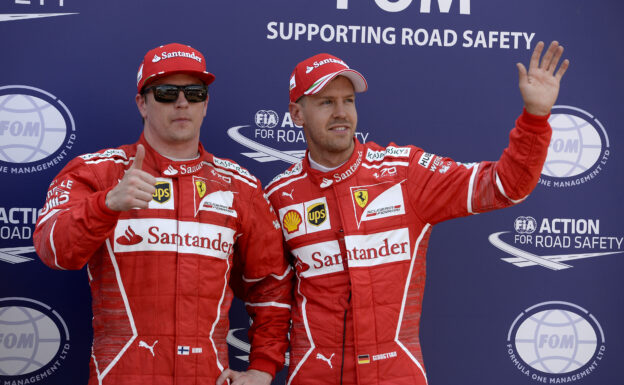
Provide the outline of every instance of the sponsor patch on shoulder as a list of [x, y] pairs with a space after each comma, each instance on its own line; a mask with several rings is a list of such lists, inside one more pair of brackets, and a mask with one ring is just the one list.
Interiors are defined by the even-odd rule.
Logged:
[[286, 178], [293, 175], [297, 175], [301, 173], [303, 171], [302, 162], [299, 162], [292, 167], [274, 177], [267, 185], [267, 187], [273, 184], [277, 181], [281, 179]]
[[421, 156], [418, 162], [418, 164], [425, 168], [428, 168], [432, 161], [435, 156], [435, 155], [430, 153], [424, 152]]
[[214, 156], [213, 157], [214, 164], [224, 168], [236, 171], [239, 174], [253, 181], [256, 181], [256, 178], [252, 175], [244, 168], [233, 162], [228, 160], [218, 158]]
[[370, 162], [378, 161], [382, 160], [387, 157], [409, 157], [411, 149], [408, 147], [399, 147], [389, 146], [383, 151], [377, 151], [370, 149], [367, 152], [366, 156], [366, 160]]
[[102, 152], [97, 153], [93, 153], [81, 155], [79, 156], [84, 160], [90, 160], [96, 158], [105, 158], [120, 157], [124, 159], [128, 159], [127, 158], [126, 152], [120, 149], [109, 149]]

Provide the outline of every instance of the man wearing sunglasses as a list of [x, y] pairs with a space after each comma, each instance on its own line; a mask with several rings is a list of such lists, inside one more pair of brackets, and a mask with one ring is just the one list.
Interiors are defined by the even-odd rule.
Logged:
[[[276, 216], [263, 194], [259, 181], [246, 170], [234, 163], [208, 153], [199, 142], [200, 129], [209, 101], [208, 86], [215, 78], [206, 68], [204, 56], [192, 47], [179, 44], [169, 44], [148, 51], [138, 71], [136, 103], [143, 120], [143, 133], [136, 143], [80, 156], [70, 162], [52, 182], [34, 234], [35, 247], [43, 262], [54, 269], [80, 269], [86, 265], [91, 286], [94, 334], [89, 384], [117, 385], [126, 384], [191, 384], [214, 385], [220, 374], [231, 379], [233, 384], [270, 384], [272, 377], [283, 366], [289, 328], [292, 272], [283, 255], [282, 238]], [[251, 343], [250, 364], [247, 373], [229, 370], [226, 338], [229, 328], [228, 315], [234, 292], [245, 301], [246, 308], [253, 321], [249, 334]]]
[[367, 90], [365, 78], [336, 56], [319, 54], [300, 62], [291, 74], [289, 110], [294, 123], [303, 127], [308, 147], [304, 159], [273, 180], [265, 190], [278, 215], [297, 277], [291, 336], [289, 385], [366, 384], [423, 385], [427, 383], [419, 338], [419, 322], [425, 283], [425, 257], [432, 226], [444, 220], [510, 206], [525, 199], [537, 184], [551, 138], [548, 116], [558, 94], [560, 81], [568, 66], [567, 59], [557, 68], [563, 49], [554, 41], [540, 60], [544, 45], [540, 41], [533, 52], [528, 71], [519, 63], [519, 84], [525, 107], [510, 135], [510, 143], [497, 162], [459, 163], [412, 146], [389, 145], [384, 147], [371, 142], [361, 143], [354, 137], [357, 124], [355, 94]]

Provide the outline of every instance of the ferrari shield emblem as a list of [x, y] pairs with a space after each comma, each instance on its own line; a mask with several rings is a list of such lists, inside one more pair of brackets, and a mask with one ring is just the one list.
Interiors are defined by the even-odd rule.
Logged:
[[367, 205], [369, 196], [368, 194], [368, 190], [366, 189], [358, 189], [353, 192], [355, 200], [360, 207], [363, 208]]
[[195, 183], [198, 194], [200, 198], [203, 198], [206, 192], [206, 183], [202, 180], [195, 180]]

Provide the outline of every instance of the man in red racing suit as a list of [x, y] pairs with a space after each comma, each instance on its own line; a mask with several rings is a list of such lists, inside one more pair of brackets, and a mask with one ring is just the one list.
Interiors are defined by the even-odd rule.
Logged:
[[[432, 226], [444, 220], [510, 206], [523, 200], [537, 184], [551, 137], [548, 115], [554, 101], [552, 91], [545, 102], [536, 102], [524, 91], [526, 109], [518, 119], [510, 135], [510, 142], [498, 161], [464, 164], [427, 152], [415, 146], [398, 146], [393, 143], [385, 147], [369, 142], [363, 145], [353, 138], [356, 121], [354, 93], [366, 90], [365, 79], [337, 57], [321, 53], [300, 63], [292, 74], [290, 111], [295, 123], [303, 126], [308, 144], [308, 150], [303, 160], [291, 167], [268, 184], [265, 190], [278, 215], [296, 273], [295, 304], [292, 311], [291, 353], [288, 384], [367, 384], [422, 385], [427, 383], [419, 338], [419, 324], [425, 281], [425, 257]], [[562, 51], [554, 44], [544, 56], [544, 61], [558, 59]], [[558, 83], [568, 64], [566, 60], [556, 76], [547, 73], [547, 78]], [[532, 59], [529, 76], [537, 76], [541, 69]], [[536, 49], [539, 58], [543, 44]]]
[[[249, 371], [238, 375], [261, 377], [266, 385], [283, 365], [290, 319], [291, 269], [283, 256], [282, 239], [275, 213], [264, 196], [259, 181], [236, 163], [209, 154], [197, 140], [208, 94], [201, 90], [215, 78], [206, 72], [201, 53], [187, 46], [171, 44], [148, 52], [142, 68], [144, 78], [153, 73], [150, 85], [165, 87], [146, 94], [146, 80], [139, 81], [137, 100], [145, 121], [144, 131], [137, 143], [77, 157], [66, 166], [50, 185], [45, 205], [37, 224], [34, 240], [38, 254], [47, 265], [56, 269], [80, 269], [86, 264], [92, 295], [94, 337], [89, 384], [213, 385], [229, 365], [226, 339], [229, 327], [228, 315], [234, 291], [246, 302], [246, 309], [254, 321], [249, 333], [251, 347]], [[178, 134], [192, 132], [188, 137], [165, 140], [165, 133]], [[124, 186], [128, 188], [116, 197], [127, 200], [123, 208], [113, 195]], [[182, 148], [190, 151], [188, 155], [175, 152]], [[153, 55], [163, 59], [153, 65]], [[177, 52], [176, 57], [168, 57], [166, 52]], [[185, 145], [166, 147], [163, 143]], [[176, 92], [167, 95], [172, 86]]]

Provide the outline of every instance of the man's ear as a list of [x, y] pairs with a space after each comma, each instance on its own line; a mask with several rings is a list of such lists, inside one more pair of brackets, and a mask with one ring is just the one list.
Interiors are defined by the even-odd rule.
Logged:
[[136, 100], [137, 107], [143, 119], [146, 119], [147, 112], [146, 111], [146, 105], [145, 107], [146, 101], [145, 96], [141, 95], [142, 94], [137, 94], [135, 97], [135, 102]]
[[289, 105], [289, 111], [292, 121], [298, 126], [303, 126], [304, 121], [302, 107], [299, 103], [290, 102]]
[[204, 103], [203, 113], [203, 117], [205, 117], [207, 113], [207, 108], [210, 98], [210, 94], [208, 94], [207, 97], [206, 101], [202, 102]]

